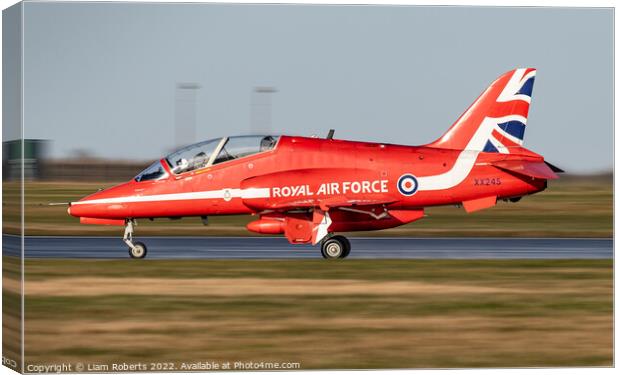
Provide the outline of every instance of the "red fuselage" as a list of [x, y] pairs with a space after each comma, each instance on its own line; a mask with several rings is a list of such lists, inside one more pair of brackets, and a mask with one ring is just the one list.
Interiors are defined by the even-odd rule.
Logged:
[[[280, 207], [290, 210], [292, 205], [300, 208], [311, 207], [332, 197], [343, 197], [362, 206], [364, 201], [390, 209], [420, 209], [428, 206], [449, 205], [491, 196], [499, 199], [523, 196], [543, 190], [547, 184], [545, 179], [529, 178], [497, 168], [492, 163], [510, 159], [542, 161], [542, 157], [525, 150], [523, 154], [505, 154], [408, 146], [299, 137], [282, 136], [274, 149], [184, 173], [174, 174], [164, 159], [160, 161], [169, 174], [167, 178], [151, 181], [138, 182], [134, 180], [93, 194], [70, 206], [69, 213], [76, 217], [123, 220], [133, 218], [179, 217], [258, 213]], [[414, 175], [420, 183], [418, 191], [409, 196], [401, 193], [397, 185], [399, 178], [406, 174]], [[474, 159], [473, 165], [469, 171], [462, 171], [466, 166], [458, 165], [457, 160]], [[425, 178], [439, 180], [443, 175], [443, 182], [427, 182], [431, 184], [444, 183], [426, 190]], [[253, 195], [252, 190], [268, 189], [268, 194]]]

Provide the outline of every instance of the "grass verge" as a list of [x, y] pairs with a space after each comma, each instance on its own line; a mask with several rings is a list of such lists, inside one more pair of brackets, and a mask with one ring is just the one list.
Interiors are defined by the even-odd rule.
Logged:
[[277, 260], [251, 261], [201, 260], [151, 260], [138, 262], [121, 260], [45, 260], [27, 259], [26, 264], [26, 363], [76, 362], [104, 364], [123, 362], [172, 361], [177, 367], [182, 362], [209, 361], [254, 361], [299, 362], [302, 369], [357, 368], [498, 367], [563, 366], [611, 366], [613, 331], [612, 260], [353, 260], [340, 262]]

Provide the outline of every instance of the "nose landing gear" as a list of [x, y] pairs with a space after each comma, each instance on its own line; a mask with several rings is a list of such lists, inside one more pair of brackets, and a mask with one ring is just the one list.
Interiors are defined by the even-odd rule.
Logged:
[[321, 253], [324, 258], [329, 260], [346, 258], [349, 254], [351, 249], [351, 245], [349, 241], [346, 237], [339, 235], [336, 235], [325, 238], [321, 243]]
[[125, 230], [123, 240], [129, 247], [129, 254], [131, 258], [138, 259], [144, 258], [147, 254], [147, 248], [145, 244], [141, 242], [136, 241], [134, 244], [133, 239], [133, 234], [135, 222], [133, 219], [127, 219], [125, 225]]
[[141, 242], [135, 242], [132, 247], [129, 248], [129, 254], [132, 258], [136, 259], [140, 259], [145, 257], [147, 253], [147, 248], [145, 244]]

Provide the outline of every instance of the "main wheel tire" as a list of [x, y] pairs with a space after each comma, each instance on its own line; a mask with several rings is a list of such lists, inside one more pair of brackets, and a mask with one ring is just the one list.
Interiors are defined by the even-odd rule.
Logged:
[[345, 250], [341, 258], [345, 258], [350, 254], [351, 248], [351, 244], [349, 240], [346, 237], [342, 236], [336, 236], [339, 237], [343, 241], [345, 246]]
[[337, 259], [342, 258], [346, 251], [346, 245], [344, 240], [343, 242], [344, 237], [340, 236], [334, 236], [327, 239], [321, 243], [321, 252], [322, 256], [326, 259]]
[[134, 248], [129, 247], [129, 253], [130, 257], [136, 259], [140, 259], [144, 258], [147, 254], [147, 248], [145, 244], [141, 242], [135, 242], [134, 244]]

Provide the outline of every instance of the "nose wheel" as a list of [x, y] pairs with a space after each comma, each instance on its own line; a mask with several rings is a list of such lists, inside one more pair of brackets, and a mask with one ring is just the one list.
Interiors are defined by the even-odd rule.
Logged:
[[329, 260], [346, 258], [350, 254], [351, 246], [349, 241], [346, 237], [339, 235], [335, 235], [327, 238], [321, 242], [321, 253], [324, 258]]
[[131, 258], [138, 259], [144, 258], [147, 254], [147, 248], [145, 244], [141, 242], [136, 241], [134, 244], [133, 239], [133, 234], [135, 222], [133, 219], [127, 219], [125, 226], [125, 232], [123, 238], [123, 240], [129, 247], [128, 251]]
[[129, 253], [130, 257], [136, 259], [140, 259], [145, 257], [147, 253], [147, 248], [145, 244], [141, 242], [135, 242], [133, 245], [133, 249], [131, 246], [129, 249]]

